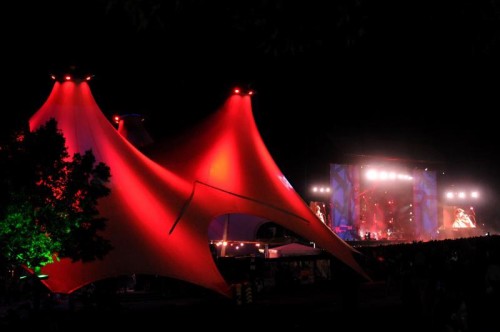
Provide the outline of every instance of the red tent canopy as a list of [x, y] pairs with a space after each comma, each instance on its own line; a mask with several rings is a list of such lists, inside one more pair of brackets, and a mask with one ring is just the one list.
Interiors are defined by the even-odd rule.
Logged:
[[196, 284], [229, 296], [230, 288], [219, 272], [212, 258], [208, 243], [208, 228], [211, 221], [222, 214], [243, 213], [269, 219], [316, 243], [362, 274], [365, 274], [353, 258], [353, 249], [339, 238], [319, 220], [293, 189], [273, 161], [259, 134], [253, 118], [250, 96], [231, 96], [216, 114], [174, 149], [159, 149], [154, 156], [158, 162], [152, 161], [121, 136], [99, 109], [86, 82], [73, 82], [55, 83], [49, 98], [30, 120], [30, 129], [35, 130], [51, 118], [55, 118], [65, 137], [70, 154], [92, 150], [97, 160], [106, 163], [111, 169], [111, 195], [99, 201], [99, 211], [108, 221], [104, 236], [110, 240], [114, 248], [104, 259], [88, 263], [73, 263], [68, 259], [45, 266], [42, 271], [50, 276], [44, 283], [55, 292], [68, 293], [88, 283], [104, 278], [134, 273], [164, 275]]

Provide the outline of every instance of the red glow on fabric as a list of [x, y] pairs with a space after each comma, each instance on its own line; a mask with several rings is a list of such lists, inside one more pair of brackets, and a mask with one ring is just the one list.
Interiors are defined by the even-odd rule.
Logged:
[[[193, 198], [189, 208], [198, 209], [212, 218], [229, 213], [249, 214], [271, 220], [318, 244], [365, 277], [368, 278], [353, 257], [354, 250], [321, 222], [287, 181], [265, 146], [258, 130], [253, 116], [250, 96], [231, 95], [219, 110], [202, 124], [185, 135], [181, 143], [174, 146], [163, 146], [152, 152], [151, 158], [186, 179], [196, 183]], [[219, 170], [214, 177], [214, 169]]]
[[[210, 183], [214, 182], [220, 184], [223, 188], [230, 189], [234, 187], [239, 187], [241, 176], [239, 169], [240, 169], [237, 156], [238, 154], [237, 147], [234, 143], [234, 136], [228, 134], [228, 135], [221, 137], [219, 141], [214, 144], [212, 148], [208, 151], [206, 159], [200, 163], [197, 179], [204, 182]], [[204, 171], [208, 171], [207, 175]]]
[[115, 248], [101, 260], [88, 263], [73, 263], [67, 259], [45, 266], [42, 272], [50, 275], [44, 282], [53, 292], [68, 293], [88, 283], [105, 278], [129, 274], [156, 274], [184, 280], [230, 296], [230, 288], [219, 272], [212, 258], [208, 244], [208, 226], [218, 216], [230, 213], [248, 214], [271, 220], [318, 244], [358, 272], [366, 276], [352, 256], [354, 249], [340, 239], [325, 225], [316, 216], [290, 185], [270, 155], [259, 133], [252, 114], [250, 96], [232, 95], [218, 111], [203, 124], [189, 133], [177, 145], [160, 147], [148, 158], [123, 137], [103, 114], [94, 100], [87, 82], [56, 82], [46, 101], [30, 120], [30, 129], [34, 130], [54, 117], [65, 137], [70, 155], [92, 149], [97, 160], [105, 163], [111, 168], [111, 195], [99, 201], [99, 212], [109, 220], [104, 234]]
[[209, 177], [217, 182], [221, 182], [226, 181], [230, 183], [234, 181], [231, 180], [237, 179], [230, 167], [233, 163], [230, 158], [235, 155], [230, 152], [235, 149], [226, 146], [230, 145], [231, 141], [227, 140], [226, 142], [223, 142], [222, 146], [219, 147], [220, 151], [216, 151], [216, 155], [214, 159], [211, 163], [211, 165]]
[[184, 280], [229, 296], [229, 287], [225, 282], [216, 267], [209, 250], [206, 234], [207, 228], [194, 231], [192, 221], [182, 221], [172, 234], [168, 233], [179, 215], [192, 190], [192, 183], [188, 182], [146, 157], [123, 137], [117, 131], [100, 110], [93, 97], [87, 82], [78, 83], [72, 82], [56, 83], [46, 102], [42, 106], [30, 119], [30, 129], [35, 130], [51, 118], [55, 118], [66, 139], [69, 153], [83, 152], [91, 148], [97, 160], [107, 163], [111, 170], [111, 195], [99, 201], [99, 211], [108, 221], [104, 236], [110, 240], [114, 248], [103, 260], [87, 263], [73, 263], [67, 259], [45, 266], [42, 271], [50, 276], [44, 282], [53, 292], [68, 293], [91, 282], [105, 278], [135, 273], [158, 274]]

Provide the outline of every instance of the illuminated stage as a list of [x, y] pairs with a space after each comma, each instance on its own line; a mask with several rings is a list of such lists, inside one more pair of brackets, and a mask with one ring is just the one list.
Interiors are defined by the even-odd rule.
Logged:
[[476, 227], [475, 210], [470, 204], [479, 197], [477, 191], [468, 192], [464, 191], [442, 195], [438, 188], [437, 171], [385, 163], [367, 165], [330, 164], [330, 179], [331, 193], [328, 205], [316, 202], [311, 203], [311, 209], [320, 211], [317, 206], [325, 206], [326, 223], [338, 236], [350, 243], [365, 245], [372, 243], [398, 243], [450, 239], [483, 235], [484, 231]]

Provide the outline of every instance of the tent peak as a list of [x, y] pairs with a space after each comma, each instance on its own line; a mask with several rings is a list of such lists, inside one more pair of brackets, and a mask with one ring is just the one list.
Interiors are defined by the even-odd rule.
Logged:
[[70, 81], [78, 83], [84, 81], [89, 81], [94, 78], [95, 75], [88, 70], [80, 68], [74, 65], [65, 67], [55, 68], [50, 71], [50, 75], [51, 79], [55, 81], [60, 82]]

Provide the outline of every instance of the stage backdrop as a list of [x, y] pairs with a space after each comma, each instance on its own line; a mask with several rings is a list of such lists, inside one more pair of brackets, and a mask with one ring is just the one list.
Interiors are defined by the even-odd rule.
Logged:
[[437, 176], [435, 171], [428, 171], [417, 169], [413, 170], [413, 209], [415, 217], [416, 240], [428, 240], [435, 239], [437, 235], [438, 225], [438, 213], [437, 190]]
[[330, 164], [330, 178], [332, 193], [330, 200], [331, 216], [332, 220], [330, 222], [331, 227], [338, 236], [345, 240], [357, 240], [357, 224], [360, 218], [360, 204], [359, 200], [360, 176], [360, 170], [358, 166], [352, 165]]
[[414, 169], [411, 173], [407, 171], [408, 178], [404, 178], [399, 182], [397, 176], [395, 182], [387, 181], [368, 181], [363, 172], [370, 168], [359, 165], [330, 164], [330, 179], [332, 191], [330, 200], [331, 216], [329, 223], [334, 232], [344, 240], [360, 240], [368, 238], [372, 240], [429, 240], [436, 237], [438, 226], [437, 179], [436, 172]]

